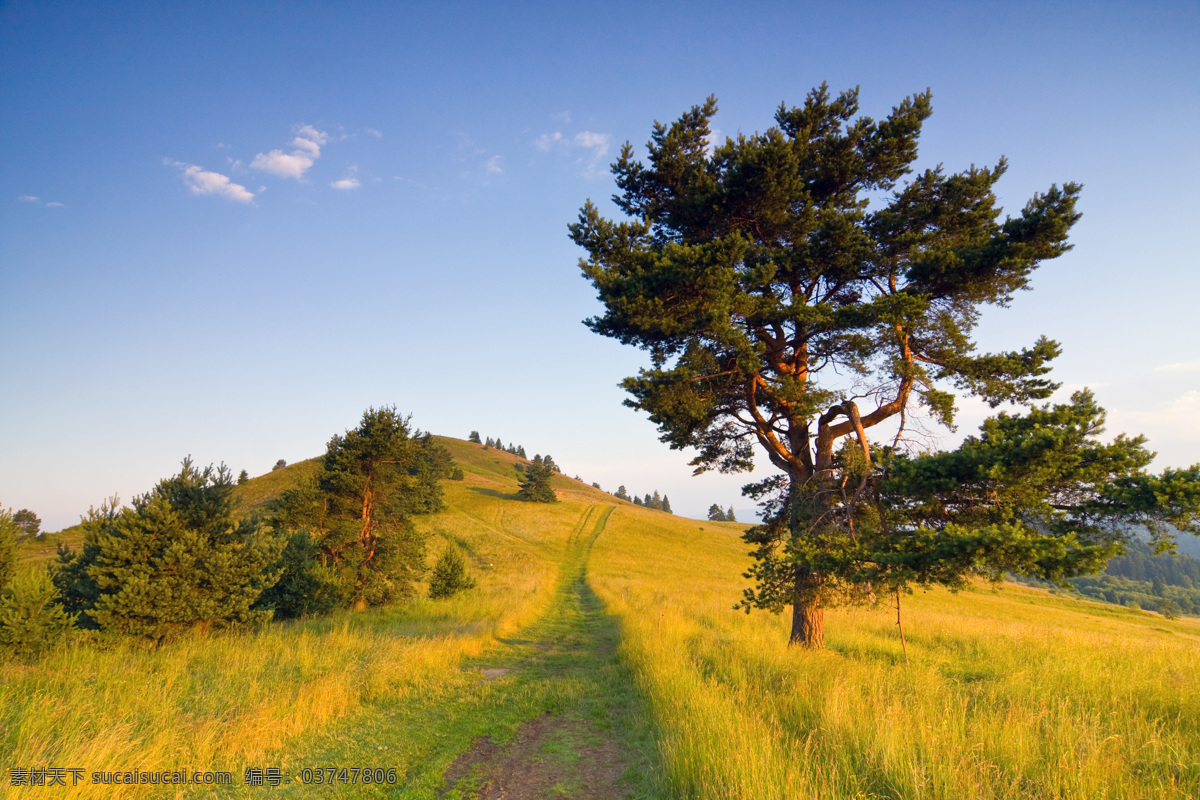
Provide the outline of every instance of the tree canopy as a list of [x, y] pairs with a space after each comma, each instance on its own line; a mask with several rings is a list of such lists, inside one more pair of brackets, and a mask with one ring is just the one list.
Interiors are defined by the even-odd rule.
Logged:
[[279, 578], [277, 563], [284, 542], [264, 531], [255, 517], [235, 521], [232, 475], [226, 466], [198, 469], [186, 458], [178, 475], [162, 480], [152, 491], [134, 498], [131, 507], [119, 508], [116, 498], [89, 512], [83, 523], [84, 537], [81, 553], [60, 548], [60, 561], [53, 577], [68, 613], [82, 612], [80, 621], [108, 630], [159, 639], [184, 630], [251, 622], [266, 616], [252, 607], [262, 592]]
[[412, 428], [409, 418], [390, 406], [365, 411], [358, 427], [331, 438], [319, 472], [308, 484], [284, 492], [273, 509], [274, 526], [290, 533], [305, 530], [320, 564], [336, 573], [345, 601], [358, 608], [412, 596], [412, 582], [425, 571], [424, 539], [409, 522], [412, 515], [437, 511], [443, 507], [440, 479], [450, 477], [454, 465], [448, 451], [427, 434]]
[[519, 487], [518, 496], [526, 500], [551, 503], [559, 501], [551, 483], [554, 472], [550, 464], [545, 463], [540, 456], [536, 456], [529, 466], [525, 468], [519, 481]]
[[[858, 114], [858, 89], [833, 96], [823, 84], [798, 107], [779, 106], [771, 129], [714, 143], [710, 123], [718, 108], [713, 97], [668, 125], [654, 123], [645, 164], [627, 142], [612, 167], [620, 193], [612, 199], [628, 219], [606, 220], [589, 200], [569, 231], [587, 254], [581, 266], [603, 303], [603, 313], [585, 322], [593, 331], [648, 351], [652, 365], [621, 383], [631, 396], [625, 403], [648, 413], [671, 448], [696, 450], [695, 471], [752, 469], [755, 445], [783, 475], [748, 490], [774, 509], [765, 527], [747, 532], [758, 560], [747, 607], [793, 608], [792, 642], [823, 645], [823, 608], [844, 587], [874, 580], [957, 582], [967, 571], [1023, 567], [1051, 577], [1093, 567], [1108, 549], [1082, 511], [1050, 520], [1022, 516], [1028, 485], [977, 529], [975, 519], [934, 523], [937, 508], [966, 508], [934, 495], [950, 486], [949, 466], [980, 458], [979, 492], [1015, 477], [995, 473], [980, 450], [929, 460], [903, 457], [904, 432], [914, 411], [952, 426], [956, 391], [980, 397], [990, 404], [1032, 405], [1058, 388], [1046, 376], [1060, 346], [1043, 337], [1016, 351], [979, 353], [972, 336], [982, 306], [1007, 304], [1041, 264], [1066, 252], [1080, 186], [1070, 182], [1034, 195], [1017, 214], [1003, 217], [993, 187], [1006, 171], [1006, 161], [952, 173], [939, 166], [911, 174], [921, 127], [932, 111], [929, 91], [904, 99], [882, 121]], [[872, 523], [894, 552], [884, 566], [864, 567], [859, 536]], [[1104, 478], [1107, 484], [1135, 479], [1146, 465], [1132, 439]], [[1088, 475], [1068, 469], [1058, 475], [1063, 493], [1086, 489]], [[1050, 460], [1082, 456], [1064, 438]], [[923, 567], [903, 567], [905, 549], [914, 549]], [[967, 541], [983, 528], [1000, 538]], [[871, 430], [887, 421], [883, 438], [873, 443]], [[1132, 488], [1124, 503], [1146, 503]]]

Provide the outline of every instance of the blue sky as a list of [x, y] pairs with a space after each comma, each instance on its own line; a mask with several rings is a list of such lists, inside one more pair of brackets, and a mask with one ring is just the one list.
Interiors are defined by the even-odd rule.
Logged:
[[[983, 349], [1016, 349], [1045, 333], [1065, 346], [1055, 371], [1065, 390], [1090, 385], [1110, 414], [1110, 432], [1146, 433], [1162, 467], [1200, 462], [1200, 315], [1195, 232], [1200, 215], [1200, 7], [1195, 3], [647, 3], [613, 4], [377, 3], [62, 3], [0, 2], [0, 386], [0, 505], [35, 510], [53, 531], [115, 492], [126, 500], [175, 471], [184, 455], [262, 474], [277, 460], [318, 456], [331, 435], [354, 426], [367, 405], [397, 404], [424, 430], [463, 437], [472, 429], [552, 455], [568, 474], [635, 492], [665, 491], [677, 512], [700, 516], [712, 501], [749, 509], [738, 493], [745, 476], [691, 476], [686, 454], [668, 450], [644, 416], [622, 406], [617, 382], [646, 362], [640, 353], [590, 333], [580, 322], [598, 309], [565, 228], [589, 197], [613, 214], [608, 164], [626, 139], [641, 147], [655, 119], [667, 121], [715, 93], [721, 136], [766, 129], [779, 103], [795, 104], [823, 80], [836, 90], [860, 85], [862, 112], [879, 118], [908, 94], [932, 88], [935, 110], [922, 135], [920, 163], [955, 170], [1010, 159], [998, 192], [1012, 212], [1053, 183], [1084, 183], [1073, 252], [1044, 266], [1010, 308], [986, 312], [978, 336]], [[973, 431], [985, 409], [964, 399], [959, 435]]]

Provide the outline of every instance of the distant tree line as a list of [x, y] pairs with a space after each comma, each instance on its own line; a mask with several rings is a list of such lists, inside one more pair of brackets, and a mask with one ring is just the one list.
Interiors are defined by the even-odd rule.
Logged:
[[[472, 430], [468, 437], [468, 441], [473, 443], [480, 444], [486, 449], [495, 448], [519, 457], [528, 460], [525, 448], [522, 445], [510, 444], [506, 446], [499, 437], [494, 439], [490, 437], [482, 440], [478, 431]], [[549, 460], [549, 465], [552, 470], [556, 472], [562, 471], [548, 455], [543, 457], [543, 461]]]
[[656, 490], [651, 494], [647, 494], [643, 497], [635, 494], [631, 496], [623, 484], [612, 494], [616, 498], [630, 502], [636, 505], [661, 511], [673, 514], [668, 496], [662, 495]]
[[[411, 519], [443, 508], [441, 480], [455, 476], [455, 467], [448, 451], [391, 407], [367, 409], [358, 427], [331, 439], [314, 475], [272, 501], [264, 513], [238, 515], [231, 470], [224, 466], [200, 468], [185, 458], [181, 470], [123, 508], [115, 496], [84, 517], [82, 549], [77, 551], [60, 545], [58, 559], [48, 570], [13, 580], [14, 548], [20, 528], [11, 512], [0, 511], [0, 647], [32, 652], [73, 626], [163, 641], [177, 634], [329, 612], [338, 608], [364, 608], [409, 599], [426, 571], [426, 541]], [[436, 564], [430, 594], [443, 598], [474, 585], [461, 554], [449, 548]]]
[[710, 521], [729, 522], [737, 522], [734, 509], [732, 504], [726, 512], [719, 504], [712, 504], [708, 511], [708, 518]]
[[[1110, 560], [1102, 573], [1069, 579], [1066, 590], [1070, 594], [1119, 605], [1158, 611], [1168, 616], [1180, 614], [1200, 616], [1200, 560], [1175, 552], [1157, 553], [1144, 541], [1133, 539], [1126, 546], [1125, 553]], [[1040, 579], [1009, 576], [1020, 582], [1059, 591], [1064, 588]]]

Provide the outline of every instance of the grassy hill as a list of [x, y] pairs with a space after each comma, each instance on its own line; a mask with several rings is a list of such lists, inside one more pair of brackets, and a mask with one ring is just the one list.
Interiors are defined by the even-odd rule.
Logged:
[[[186, 639], [156, 650], [113, 640], [80, 641], [33, 664], [0, 663], [0, 755], [7, 766], [77, 767], [85, 771], [77, 796], [112, 797], [114, 786], [89, 785], [93, 772], [184, 769], [229, 771], [233, 786], [125, 787], [123, 796], [285, 796], [506, 797], [889, 798], [1183, 798], [1200, 796], [1200, 623], [1072, 599], [1025, 587], [920, 593], [903, 598], [908, 664], [902, 653], [892, 608], [827, 611], [827, 651], [788, 650], [786, 618], [734, 612], [749, 561], [736, 524], [700, 522], [634, 506], [562, 475], [554, 477], [557, 505], [518, 501], [514, 455], [444, 438], [466, 479], [445, 483], [448, 510], [417, 520], [430, 539], [430, 564], [450, 541], [466, 551], [478, 588], [451, 601], [418, 600], [404, 606]], [[247, 510], [264, 502], [312, 467], [303, 462], [239, 486]], [[324, 766], [391, 768], [393, 783], [340, 783], [338, 773], [311, 772]], [[243, 785], [247, 769], [278, 769], [284, 784], [270, 790]], [[316, 775], [331, 775], [336, 785], [312, 785]]]

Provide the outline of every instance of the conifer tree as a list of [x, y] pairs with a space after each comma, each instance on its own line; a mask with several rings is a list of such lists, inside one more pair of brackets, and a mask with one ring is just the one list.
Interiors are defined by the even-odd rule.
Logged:
[[712, 504], [708, 512], [708, 519], [711, 521], [719, 521], [723, 522], [726, 521], [726, 516], [722, 507], [717, 504]]
[[238, 485], [243, 485], [249, 481], [249, 476], [247, 470], [243, 469], [239, 474], [237, 481]]
[[280, 579], [261, 594], [255, 604], [256, 609], [270, 611], [275, 619], [288, 619], [325, 614], [347, 603], [346, 592], [338, 573], [322, 555], [320, 543], [304, 527], [286, 533], [287, 542], [277, 567], [281, 570]]
[[669, 514], [673, 513], [670, 505], [668, 497], [664, 494], [662, 502], [662, 509], [664, 512]]
[[624, 485], [620, 485], [614, 494], [615, 497], [622, 500], [629, 501], [630, 498]]
[[726, 521], [731, 522], [737, 522], [734, 510], [732, 503], [725, 515]]
[[[646, 411], [673, 449], [696, 448], [696, 470], [748, 471], [757, 446], [783, 475], [748, 488], [751, 497], [770, 498], [775, 517], [745, 535], [760, 563], [747, 608], [792, 609], [792, 643], [821, 648], [824, 641], [823, 609], [880, 571], [903, 582], [903, 571], [852, 559], [862, 545], [866, 492], [897, 492], [905, 485], [929, 495], [935, 487], [891, 476], [887, 448], [903, 443], [889, 430], [890, 445], [869, 438], [886, 421], [903, 423], [917, 412], [952, 425], [956, 392], [1027, 406], [1049, 397], [1057, 386], [1045, 377], [1060, 347], [1044, 337], [1017, 351], [979, 354], [972, 333], [985, 305], [1005, 306], [1041, 264], [1067, 252], [1080, 187], [1070, 182], [1035, 195], [1016, 213], [1003, 219], [994, 188], [1008, 164], [947, 173], [940, 166], [911, 175], [922, 124], [932, 111], [929, 91], [906, 98], [881, 121], [858, 115], [858, 89], [832, 96], [823, 84], [798, 107], [780, 106], [768, 131], [711, 142], [715, 97], [652, 132], [645, 164], [627, 143], [613, 167], [620, 193], [614, 199], [626, 220], [609, 221], [588, 201], [570, 231], [589, 256], [581, 265], [605, 308], [587, 323], [595, 332], [647, 350], [652, 365], [623, 382], [633, 407]], [[1072, 529], [1017, 522], [986, 540], [931, 515], [916, 524], [897, 524], [920, 503], [889, 494], [888, 505], [876, 505], [873, 525], [897, 538], [876, 554], [888, 564], [890, 549], [922, 546], [907, 556], [930, 581], [951, 583], [967, 572], [1023, 566], [1044, 577], [1092, 569], [1110, 544], [1081, 517]], [[1186, 476], [1147, 476], [1131, 448], [1125, 468], [1103, 478], [1101, 484], [1186, 482]], [[1178, 492], [1145, 514], [1170, 516], [1184, 508]], [[924, 463], [943, 471], [982, 450]], [[1107, 509], [1116, 515], [1129, 513], [1130, 500]], [[1101, 490], [1080, 482], [1073, 488], [1084, 496]], [[1060, 456], [1071, 452], [1064, 432]], [[904, 466], [909, 477], [925, 468]]]
[[29, 509], [23, 508], [13, 513], [12, 517], [19, 530], [22, 537], [29, 538], [37, 537], [40, 532], [41, 521], [35, 513]]
[[434, 567], [430, 581], [429, 594], [430, 599], [443, 599], [451, 597], [461, 591], [476, 587], [476, 581], [468, 575], [465, 559], [460, 551], [455, 545], [451, 543], [439, 558]]
[[547, 465], [534, 458], [536, 460], [526, 468], [519, 482], [518, 496], [523, 499], [538, 502], [558, 502], [558, 498], [551, 485], [552, 471]]
[[56, 590], [49, 577], [43, 570], [21, 575], [0, 590], [0, 648], [14, 653], [37, 654], [61, 639], [76, 621], [72, 615], [67, 614], [58, 600]]
[[474, 430], [469, 433], [468, 441], [474, 443], [482, 443], [481, 441], [479, 431]]
[[516, 455], [522, 458], [526, 458], [526, 452], [522, 445], [517, 447]]
[[632, 501], [635, 505], [640, 506], [644, 505], [642, 498], [638, 495], [634, 495]]
[[264, 618], [266, 613], [252, 608], [259, 595], [279, 578], [277, 563], [285, 542], [263, 530], [255, 517], [234, 522], [233, 479], [228, 467], [196, 469], [189, 458], [184, 460], [179, 474], [160, 482], [151, 492], [133, 499], [133, 507], [117, 509], [115, 501], [92, 510], [84, 521], [84, 542], [81, 554], [60, 548], [60, 566], [55, 576], [68, 613], [81, 610], [90, 622], [104, 629], [160, 640], [181, 631], [250, 622]]
[[657, 490], [655, 490], [652, 497], [648, 495], [647, 504], [648, 506], [656, 510], [663, 510], [663, 505], [662, 498]]
[[449, 477], [454, 465], [447, 450], [426, 434], [412, 430], [409, 417], [398, 413], [394, 406], [367, 409], [358, 427], [330, 440], [318, 474], [307, 484], [284, 492], [273, 508], [274, 526], [283, 531], [307, 530], [316, 542], [319, 561], [336, 572], [343, 595], [352, 607], [360, 609], [412, 596], [414, 582], [425, 570], [424, 537], [411, 525], [410, 516], [437, 511], [443, 507], [441, 487], [437, 481]]
[[14, 570], [16, 558], [16, 550], [19, 528], [14, 519], [11, 511], [0, 507], [0, 590], [2, 590], [12, 577]]

